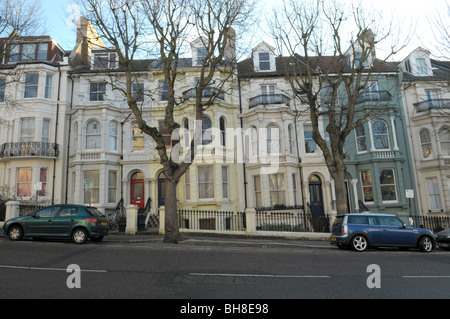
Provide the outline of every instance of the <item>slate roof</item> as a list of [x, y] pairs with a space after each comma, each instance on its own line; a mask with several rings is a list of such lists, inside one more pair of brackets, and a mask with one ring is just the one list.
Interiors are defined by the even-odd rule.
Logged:
[[[450, 61], [441, 61], [433, 59], [430, 59], [432, 67], [433, 75], [431, 76], [416, 76], [408, 72], [404, 71], [403, 74], [403, 82], [420, 82], [443, 81], [450, 81]], [[398, 65], [401, 62], [392, 62]]]
[[[306, 69], [305, 58], [299, 55], [292, 57], [276, 57], [276, 70], [271, 72], [265, 71], [255, 71], [254, 66], [253, 59], [249, 58], [238, 63], [238, 70], [240, 78], [263, 77], [279, 77], [287, 75], [285, 74], [293, 75], [306, 74]], [[312, 65], [317, 75], [319, 69], [328, 70], [333, 74], [333, 69], [336, 70], [342, 66], [344, 73], [351, 72], [351, 66], [345, 65], [341, 58], [337, 56], [325, 56], [323, 57], [312, 57], [311, 59]], [[398, 67], [378, 59], [375, 58], [373, 68], [366, 68], [367, 72], [398, 72]]]
[[[117, 72], [122, 72], [124, 67], [120, 67], [115, 69], [91, 69], [90, 67], [86, 66], [78, 66], [73, 69], [73, 70], [69, 72], [73, 74], [92, 73], [96, 73]], [[145, 59], [141, 60], [134, 60], [131, 65], [132, 71], [138, 72], [149, 71], [151, 68], [151, 66], [154, 61], [153, 59]]]

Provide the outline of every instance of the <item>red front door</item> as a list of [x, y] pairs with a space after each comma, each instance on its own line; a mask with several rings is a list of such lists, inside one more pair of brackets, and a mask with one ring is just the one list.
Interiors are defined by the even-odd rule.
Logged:
[[136, 205], [140, 208], [144, 208], [145, 204], [144, 197], [144, 180], [142, 179], [135, 179], [131, 181], [131, 204]]

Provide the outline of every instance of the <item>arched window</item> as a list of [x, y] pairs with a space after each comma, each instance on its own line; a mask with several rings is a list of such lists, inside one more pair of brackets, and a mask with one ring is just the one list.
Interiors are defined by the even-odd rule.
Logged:
[[202, 145], [208, 145], [212, 143], [212, 123], [210, 118], [206, 116], [203, 116], [202, 119]]
[[114, 121], [111, 121], [109, 125], [109, 150], [112, 151], [117, 151], [118, 145], [118, 123]]
[[376, 150], [383, 150], [390, 149], [389, 142], [388, 133], [388, 129], [387, 125], [384, 121], [380, 120], [377, 120], [373, 122], [372, 127], [373, 138], [374, 146]]
[[280, 136], [279, 127], [274, 124], [271, 124], [267, 126], [267, 155], [275, 154], [279, 154], [280, 152]]
[[97, 120], [92, 120], [87, 123], [86, 128], [86, 141], [85, 148], [88, 149], [100, 149], [101, 147], [101, 129], [100, 124]]
[[356, 143], [357, 147], [357, 152], [365, 152], [367, 151], [366, 138], [365, 134], [365, 130], [364, 126], [360, 125], [362, 126], [358, 126], [355, 130]]
[[442, 128], [439, 133], [439, 137], [441, 148], [442, 155], [447, 157], [450, 156], [450, 130], [447, 128]]
[[220, 145], [225, 147], [226, 145], [226, 125], [224, 117], [220, 117], [219, 123], [220, 129], [220, 135], [221, 133], [220, 140]]
[[423, 159], [426, 159], [433, 158], [433, 153], [431, 141], [430, 134], [428, 129], [422, 129], [419, 134], [420, 138], [420, 142], [422, 151], [422, 155]]

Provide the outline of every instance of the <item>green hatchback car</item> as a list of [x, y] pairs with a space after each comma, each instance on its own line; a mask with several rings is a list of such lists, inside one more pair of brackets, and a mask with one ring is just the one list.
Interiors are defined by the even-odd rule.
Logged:
[[46, 207], [35, 211], [27, 215], [10, 219], [3, 224], [4, 234], [14, 241], [20, 240], [24, 237], [30, 237], [35, 238], [39, 237], [56, 238], [70, 238], [75, 244], [84, 244], [89, 238], [94, 242], [100, 242], [109, 231], [108, 219], [96, 208], [82, 205], [61, 204]]

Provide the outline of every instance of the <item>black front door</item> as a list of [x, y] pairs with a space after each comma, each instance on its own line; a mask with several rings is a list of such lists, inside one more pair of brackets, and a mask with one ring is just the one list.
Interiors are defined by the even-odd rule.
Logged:
[[164, 174], [163, 172], [159, 174], [158, 179], [158, 207], [165, 206], [165, 179]]
[[323, 198], [322, 193], [322, 185], [320, 177], [316, 175], [312, 175], [309, 180], [309, 187], [310, 199], [311, 213], [315, 216], [323, 216], [324, 214]]

